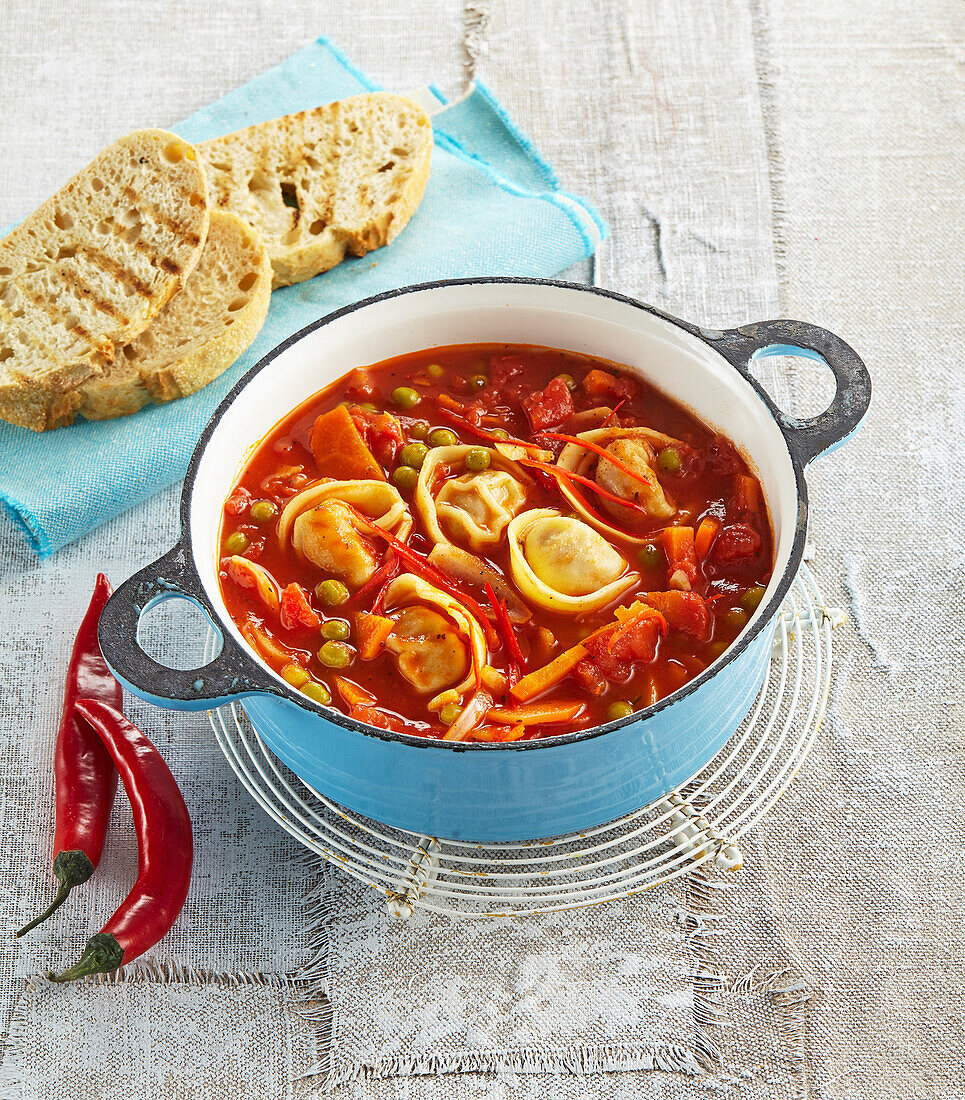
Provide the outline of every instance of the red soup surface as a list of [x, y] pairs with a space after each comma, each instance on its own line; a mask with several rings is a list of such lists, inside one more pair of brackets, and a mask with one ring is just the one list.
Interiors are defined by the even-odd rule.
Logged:
[[413, 353], [350, 373], [297, 408], [260, 443], [224, 505], [219, 579], [227, 610], [256, 654], [306, 696], [375, 727], [434, 738], [499, 742], [553, 736], [597, 726], [651, 705], [693, 679], [734, 641], [763, 595], [773, 568], [773, 539], [761, 487], [734, 446], [659, 392], [612, 363], [536, 346], [459, 345]]

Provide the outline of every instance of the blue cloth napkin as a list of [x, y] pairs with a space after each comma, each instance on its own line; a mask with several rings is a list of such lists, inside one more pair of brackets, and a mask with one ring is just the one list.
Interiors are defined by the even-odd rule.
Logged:
[[[591, 255], [607, 230], [590, 204], [561, 191], [553, 171], [488, 90], [479, 83], [467, 97], [450, 105], [436, 88], [430, 89], [443, 107], [433, 119], [436, 143], [430, 180], [421, 207], [395, 243], [362, 259], [350, 259], [330, 272], [306, 282], [273, 292], [266, 323], [249, 350], [220, 378], [195, 395], [114, 421], [90, 422], [80, 419], [72, 426], [41, 434], [0, 423], [0, 497], [38, 554], [43, 558], [183, 476], [197, 439], [219, 402], [242, 374], [291, 333], [335, 309], [389, 289], [439, 278], [490, 275], [550, 276]], [[322, 37], [271, 70], [185, 120], [176, 131], [194, 142], [377, 87], [330, 42]]]

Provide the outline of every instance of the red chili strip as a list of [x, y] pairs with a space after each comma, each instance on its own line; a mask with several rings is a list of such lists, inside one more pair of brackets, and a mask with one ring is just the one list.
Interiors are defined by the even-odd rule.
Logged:
[[544, 432], [547, 437], [578, 445], [597, 454], [611, 463], [633, 479], [653, 489], [653, 481], [645, 475], [634, 470], [611, 453], [596, 444], [578, 437], [550, 432]]
[[569, 480], [574, 480], [591, 488], [603, 497], [621, 505], [641, 513], [649, 518], [649, 514], [643, 506], [612, 493], [600, 486], [594, 481], [572, 471], [548, 464], [528, 459], [519, 459], [519, 463], [524, 466], [530, 466], [559, 477]]
[[153, 744], [116, 709], [98, 700], [80, 699], [75, 712], [95, 730], [119, 772], [132, 807], [139, 848], [138, 877], [131, 892], [100, 932], [91, 936], [79, 961], [61, 975], [48, 974], [51, 981], [66, 982], [91, 974], [112, 972], [150, 949], [168, 932], [182, 909], [187, 896], [193, 861], [192, 826], [185, 802], [171, 772]]
[[393, 550], [389, 549], [386, 553], [383, 563], [363, 586], [357, 590], [351, 599], [361, 607], [365, 607], [370, 596], [375, 592], [376, 596], [374, 601], [368, 608], [372, 613], [376, 613], [384, 598], [384, 590], [398, 572], [399, 566], [399, 561]]
[[485, 585], [486, 594], [494, 613], [497, 631], [505, 644], [510, 658], [510, 680], [511, 686], [517, 682], [526, 664], [510, 620], [506, 603], [498, 598], [488, 580]]
[[606, 427], [614, 417], [616, 417], [621, 407], [625, 404], [627, 399], [624, 398], [614, 407], [604, 420], [601, 426]]
[[497, 637], [483, 609], [474, 599], [454, 585], [448, 577], [429, 562], [425, 556], [412, 549], [389, 532], [381, 528], [349, 505], [357, 523], [372, 534], [384, 539], [400, 558], [426, 579], [464, 603], [477, 619], [482, 627], [489, 645], [494, 648]]
[[99, 618], [112, 591], [106, 576], [98, 574], [90, 604], [76, 636], [68, 668], [63, 705], [54, 758], [56, 817], [53, 851], [53, 871], [59, 883], [56, 895], [47, 909], [17, 932], [19, 937], [46, 919], [64, 902], [74, 887], [87, 881], [95, 871], [101, 855], [117, 783], [117, 774], [109, 754], [92, 728], [73, 709], [79, 697], [95, 698], [119, 709], [122, 705], [122, 690], [102, 657], [97, 638]]
[[496, 435], [443, 408], [439, 410], [441, 416], [450, 423], [480, 438], [493, 443], [506, 443], [520, 446], [526, 449], [537, 450], [547, 450], [534, 442], [522, 440], [508, 434], [504, 437]]

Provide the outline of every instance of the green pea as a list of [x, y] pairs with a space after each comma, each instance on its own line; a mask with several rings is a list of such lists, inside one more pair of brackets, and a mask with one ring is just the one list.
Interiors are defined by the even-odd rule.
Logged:
[[301, 686], [299, 690], [309, 698], [318, 703], [324, 705], [331, 703], [331, 694], [326, 686], [317, 682], [311, 681]]
[[394, 470], [392, 474], [392, 480], [397, 487], [404, 489], [410, 489], [414, 488], [418, 481], [419, 477], [417, 470], [410, 466], [405, 465], [401, 465]]
[[429, 425], [424, 421], [416, 421], [409, 427], [409, 434], [411, 438], [418, 440], [425, 440], [429, 433]]
[[665, 560], [664, 555], [660, 548], [656, 544], [648, 543], [641, 547], [639, 554], [639, 559], [642, 566], [648, 569], [655, 569], [663, 565]]
[[262, 499], [254, 501], [250, 508], [250, 514], [253, 519], [258, 522], [264, 522], [271, 519], [277, 513], [277, 505], [271, 500]]
[[746, 624], [748, 620], [748, 613], [740, 608], [731, 608], [723, 616], [725, 624], [732, 630], [737, 631], [741, 630]]
[[479, 472], [488, 468], [491, 460], [489, 452], [485, 448], [479, 447], [473, 447], [465, 454], [464, 464], [467, 470], [474, 472]]
[[709, 645], [709, 652], [712, 659], [715, 660], [723, 654], [729, 647], [729, 643], [722, 641], [715, 641]]
[[762, 585], [754, 585], [745, 592], [740, 601], [742, 606], [746, 611], [750, 612], [756, 609], [761, 602], [765, 593], [765, 587]]
[[418, 442], [406, 444], [401, 450], [399, 454], [399, 460], [402, 465], [418, 470], [422, 466], [429, 449], [424, 443]]
[[243, 553], [249, 547], [249, 539], [247, 535], [240, 531], [235, 531], [225, 542], [225, 549], [229, 554], [236, 555]]
[[568, 373], [562, 373], [556, 377], [564, 383], [569, 391], [575, 391], [577, 384], [573, 376]]
[[331, 668], [346, 668], [352, 663], [354, 652], [351, 647], [342, 642], [333, 640], [328, 640], [323, 643], [317, 654], [319, 661], [324, 665]]
[[345, 603], [349, 598], [349, 590], [343, 582], [333, 579], [329, 579], [319, 583], [315, 589], [315, 593], [320, 602], [328, 606], [338, 606]]
[[282, 668], [281, 675], [285, 681], [298, 689], [307, 682], [310, 678], [308, 673], [302, 668], [295, 664], [288, 664]]
[[614, 721], [620, 719], [626, 718], [634, 712], [633, 706], [628, 702], [624, 700], [618, 700], [611, 703], [607, 708], [606, 712], [608, 721]]
[[432, 378], [436, 380], [442, 378], [445, 372], [444, 368], [439, 363], [430, 363], [426, 369], [426, 373]]
[[461, 713], [461, 709], [456, 703], [449, 703], [442, 707], [439, 712], [439, 718], [442, 723], [448, 727], [454, 723]]
[[681, 457], [678, 451], [673, 447], [666, 447], [661, 450], [657, 456], [657, 464], [661, 471], [672, 474], [676, 473], [680, 470], [681, 464]]
[[455, 432], [445, 428], [436, 428], [428, 435], [428, 442], [431, 447], [440, 447], [455, 446], [459, 444], [459, 439]]
[[505, 440], [509, 438], [509, 433], [501, 428], [495, 428], [491, 430], [490, 434], [497, 439], [501, 440]]
[[391, 396], [393, 403], [402, 408], [407, 409], [417, 406], [420, 402], [421, 398], [418, 392], [414, 388], [403, 386], [393, 390]]
[[478, 391], [485, 387], [488, 383], [488, 378], [482, 374], [474, 374], [467, 379], [467, 384], [471, 392], [472, 391]]
[[339, 619], [331, 619], [324, 622], [321, 626], [320, 631], [323, 638], [331, 640], [344, 641], [349, 638], [351, 631], [350, 625], [347, 621]]

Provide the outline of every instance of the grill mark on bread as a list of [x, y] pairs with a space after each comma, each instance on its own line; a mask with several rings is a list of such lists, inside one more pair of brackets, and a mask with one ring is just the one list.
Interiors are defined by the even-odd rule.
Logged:
[[[27, 298], [41, 311], [46, 313], [53, 321], [63, 326], [68, 316], [55, 307], [49, 295], [37, 291], [29, 285], [21, 284], [21, 293]], [[92, 346], [100, 346], [99, 338], [94, 337], [92, 333], [78, 321], [67, 330], [90, 342]]]
[[131, 288], [134, 292], [143, 297], [150, 298], [152, 294], [150, 287], [134, 273], [95, 246], [83, 246], [81, 250], [82, 254], [103, 271]]
[[60, 279], [72, 287], [79, 296], [89, 299], [92, 305], [98, 310], [125, 325], [129, 324], [129, 318], [119, 312], [113, 303], [101, 296], [96, 289], [92, 286], [75, 270], [71, 267], [65, 266], [59, 272]]
[[152, 204], [148, 202], [128, 185], [124, 189], [122, 194], [138, 211], [147, 215], [151, 220], [165, 228], [181, 242], [195, 249], [201, 242], [201, 237], [195, 232], [185, 230], [180, 223]]

